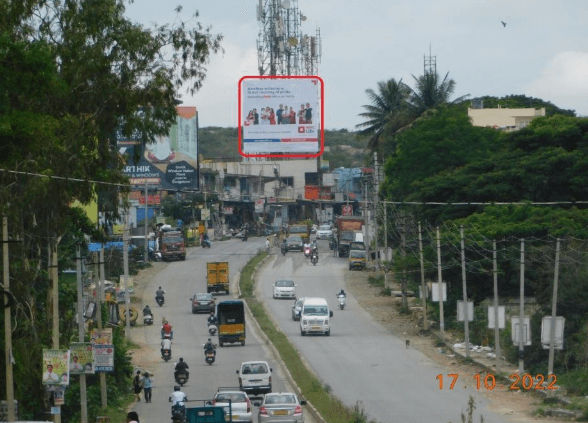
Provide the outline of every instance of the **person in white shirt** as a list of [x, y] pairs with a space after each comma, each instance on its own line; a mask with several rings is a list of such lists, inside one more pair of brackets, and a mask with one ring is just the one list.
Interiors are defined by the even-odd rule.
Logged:
[[184, 406], [184, 402], [188, 400], [185, 394], [180, 390], [180, 386], [176, 385], [174, 388], [174, 392], [170, 395], [169, 400], [171, 403], [172, 401], [172, 407], [176, 405]]
[[171, 350], [172, 342], [170, 338], [168, 337], [166, 337], [162, 340], [161, 345], [161, 354], [163, 358], [163, 355], [165, 350], [170, 350], [170, 357], [171, 355]]

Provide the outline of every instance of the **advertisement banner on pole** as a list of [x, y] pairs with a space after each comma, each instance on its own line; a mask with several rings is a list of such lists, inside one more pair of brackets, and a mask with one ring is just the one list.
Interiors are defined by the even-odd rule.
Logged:
[[89, 374], [94, 374], [94, 358], [93, 347], [91, 343], [71, 343], [70, 348], [71, 353], [69, 365], [70, 375]]
[[245, 76], [239, 82], [239, 152], [245, 157], [319, 157], [324, 150], [323, 135], [323, 101], [324, 85], [322, 79], [316, 76]]
[[106, 344], [95, 344], [94, 347], [95, 369], [96, 372], [110, 372], [114, 371], [114, 346]]
[[108, 344], [106, 345], [112, 344], [112, 329], [108, 328], [98, 329], [96, 328], [91, 331], [91, 335], [90, 342], [93, 344], [103, 344], [101, 345]]
[[43, 385], [69, 385], [69, 374], [70, 350], [43, 350], [43, 372], [42, 381]]

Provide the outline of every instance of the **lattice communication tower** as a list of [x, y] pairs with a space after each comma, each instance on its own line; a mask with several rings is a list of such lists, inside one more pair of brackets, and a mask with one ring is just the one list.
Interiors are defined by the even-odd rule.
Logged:
[[302, 34], [301, 25], [307, 18], [298, 10], [298, 0], [260, 0], [257, 9], [257, 18], [261, 27], [257, 42], [259, 75], [317, 75], [322, 49], [320, 29], [316, 29], [315, 35]]
[[429, 56], [424, 55], [424, 75], [429, 74], [436, 74], [437, 71], [436, 66], [436, 56], [432, 56], [431, 48], [431, 44], [430, 47]]

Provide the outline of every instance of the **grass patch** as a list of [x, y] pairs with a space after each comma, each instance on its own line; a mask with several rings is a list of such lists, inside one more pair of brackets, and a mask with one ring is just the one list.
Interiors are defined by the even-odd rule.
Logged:
[[300, 355], [286, 335], [277, 329], [267, 314], [263, 304], [254, 297], [254, 282], [252, 275], [257, 264], [266, 257], [268, 253], [260, 253], [247, 264], [241, 273], [240, 284], [242, 295], [259, 325], [278, 351], [282, 360], [285, 364], [306, 400], [312, 403], [326, 421], [330, 423], [377, 423], [373, 420], [368, 420], [368, 416], [358, 404], [355, 408], [348, 408], [338, 399], [330, 395], [331, 389], [330, 385], [324, 385], [305, 366]]
[[383, 275], [378, 275], [380, 276], [369, 276], [368, 279], [368, 283], [372, 286], [384, 288], [385, 284], [384, 277]]
[[567, 389], [569, 394], [573, 395], [584, 396], [588, 395], [588, 369], [584, 368], [571, 371], [558, 375], [557, 385], [565, 386]]
[[392, 292], [391, 288], [385, 288], [381, 290], [380, 293], [381, 296], [392, 296]]

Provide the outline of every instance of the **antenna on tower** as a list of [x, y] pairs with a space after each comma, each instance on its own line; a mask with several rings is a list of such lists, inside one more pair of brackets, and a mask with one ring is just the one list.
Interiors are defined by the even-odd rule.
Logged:
[[436, 67], [436, 56], [432, 56], [431, 44], [430, 42], [429, 49], [429, 56], [424, 55], [424, 73], [425, 75], [429, 74], [433, 74], [434, 76], [437, 72]]

